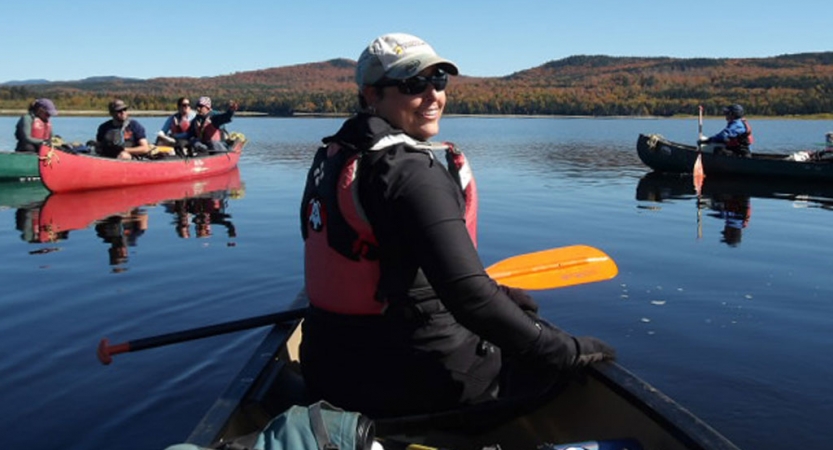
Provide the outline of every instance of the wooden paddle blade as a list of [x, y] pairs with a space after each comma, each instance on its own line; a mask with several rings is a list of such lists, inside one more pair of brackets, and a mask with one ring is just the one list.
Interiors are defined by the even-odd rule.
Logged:
[[602, 251], [596, 248], [583, 245], [574, 245], [520, 255], [502, 260], [492, 265], [486, 269], [488, 274], [499, 283], [507, 286], [529, 290], [543, 290], [563, 287], [611, 279], [618, 274], [618, 267], [612, 259]]

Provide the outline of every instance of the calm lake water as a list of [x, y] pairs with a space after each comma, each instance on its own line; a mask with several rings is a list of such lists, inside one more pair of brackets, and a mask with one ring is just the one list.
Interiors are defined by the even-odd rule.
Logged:
[[[569, 332], [598, 336], [617, 348], [620, 362], [746, 449], [830, 448], [833, 410], [833, 288], [828, 282], [833, 271], [832, 186], [827, 184], [727, 183], [707, 177], [699, 200], [687, 178], [652, 177], [635, 154], [638, 133], [659, 133], [674, 141], [693, 142], [698, 132], [695, 119], [445, 118], [438, 139], [454, 141], [468, 153], [481, 190], [480, 251], [486, 265], [516, 254], [581, 243], [603, 249], [618, 263], [620, 274], [610, 281], [535, 293], [544, 315]], [[343, 120], [238, 118], [231, 125], [250, 139], [237, 172], [198, 188], [215, 192], [187, 202], [160, 201], [169, 193], [142, 190], [142, 206], [122, 197], [49, 198], [35, 187], [25, 191], [4, 183], [0, 188], [0, 427], [4, 448], [55, 449], [158, 449], [183, 441], [263, 337], [264, 328], [115, 356], [110, 367], [97, 362], [95, 348], [104, 336], [114, 343], [287, 309], [302, 284], [302, 248], [297, 215], [305, 172], [320, 138], [334, 132]], [[833, 124], [823, 121], [755, 120], [756, 151], [781, 153], [816, 148]], [[58, 117], [53, 127], [66, 141], [87, 141], [103, 118]], [[14, 117], [0, 117], [0, 148], [13, 149]], [[140, 117], [151, 134], [162, 125], [162, 117]], [[34, 233], [32, 222], [60, 224], [49, 233]], [[718, 132], [724, 122], [718, 118], [706, 120], [705, 131]]]

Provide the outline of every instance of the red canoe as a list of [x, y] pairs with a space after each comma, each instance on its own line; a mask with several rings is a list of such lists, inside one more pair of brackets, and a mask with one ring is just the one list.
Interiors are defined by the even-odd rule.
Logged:
[[50, 241], [49, 236], [56, 236], [60, 233], [72, 230], [87, 228], [96, 221], [113, 215], [128, 212], [137, 207], [166, 201], [200, 197], [213, 192], [224, 191], [239, 192], [242, 188], [239, 169], [234, 169], [212, 176], [198, 179], [148, 185], [142, 185], [65, 193], [53, 193], [46, 200], [40, 210], [38, 227], [42, 242]]
[[39, 152], [40, 161], [39, 170], [42, 182], [52, 193], [57, 193], [133, 185], [143, 185], [200, 178], [226, 172], [236, 167], [246, 140], [234, 140], [230, 151], [202, 156], [183, 158], [169, 158], [158, 160], [122, 160], [85, 154], [68, 153], [58, 149], [42, 146]]

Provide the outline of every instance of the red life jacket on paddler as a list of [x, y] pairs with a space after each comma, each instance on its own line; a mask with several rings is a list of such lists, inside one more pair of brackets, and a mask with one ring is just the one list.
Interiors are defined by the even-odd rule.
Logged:
[[[309, 172], [301, 209], [302, 234], [304, 238], [306, 289], [311, 305], [330, 312], [357, 315], [380, 315], [384, 310], [387, 300], [379, 293], [380, 269], [377, 239], [360, 203], [357, 176], [363, 154], [337, 142], [332, 142], [318, 149]], [[431, 150], [445, 150], [448, 170], [461, 189], [465, 199], [464, 219], [472, 242], [476, 245], [478, 199], [475, 181], [466, 157], [451, 143], [424, 143], [416, 141], [404, 134], [388, 136], [368, 151], [379, 151], [394, 145], [403, 144], [428, 153], [433, 157]]]
[[174, 135], [187, 132], [190, 127], [190, 122], [188, 119], [187, 115], [179, 114], [175, 114], [172, 118], [169, 133]]
[[51, 122], [46, 122], [35, 116], [32, 121], [31, 130], [31, 135], [33, 139], [47, 140], [51, 138], [52, 134], [52, 126]]
[[192, 125], [196, 127], [195, 131], [195, 135], [199, 141], [208, 144], [214, 141], [221, 141], [223, 138], [223, 129], [215, 126], [211, 120], [211, 114], [201, 117], [197, 116]]
[[731, 138], [726, 142], [725, 147], [730, 150], [740, 149], [743, 148], [748, 149], [754, 141], [752, 134], [752, 128], [745, 119], [742, 118], [738, 119], [742, 122], [746, 130], [746, 132], [735, 137]]

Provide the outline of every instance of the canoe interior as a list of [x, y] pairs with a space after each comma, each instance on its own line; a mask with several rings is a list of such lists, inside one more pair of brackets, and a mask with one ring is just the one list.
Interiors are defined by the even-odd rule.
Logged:
[[[497, 402], [442, 413], [391, 419], [376, 418], [377, 437], [457, 450], [476, 449], [498, 444], [502, 450], [531, 450], [543, 445], [598, 440], [636, 438], [645, 450], [660, 449], [738, 449], [731, 442], [675, 402], [618, 365], [608, 363], [592, 367], [586, 374], [574, 378], [556, 387], [546, 396]], [[241, 373], [209, 411], [186, 441], [193, 444], [207, 446], [256, 432], [291, 405], [308, 403], [299, 371], [297, 348], [301, 338], [300, 329], [293, 324], [275, 326], [256, 351]]]

